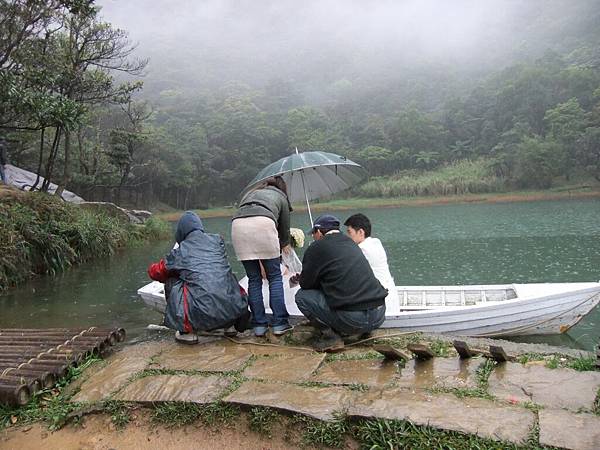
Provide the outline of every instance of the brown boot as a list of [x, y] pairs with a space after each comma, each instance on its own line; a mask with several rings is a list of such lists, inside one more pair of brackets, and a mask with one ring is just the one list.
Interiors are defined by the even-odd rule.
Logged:
[[331, 329], [322, 330], [320, 338], [313, 343], [314, 350], [321, 352], [335, 352], [340, 351], [344, 349], [344, 342], [340, 336]]

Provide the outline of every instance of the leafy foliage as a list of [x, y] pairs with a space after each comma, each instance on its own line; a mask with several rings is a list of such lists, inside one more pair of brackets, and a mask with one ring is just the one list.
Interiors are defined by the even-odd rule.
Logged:
[[0, 260], [0, 290], [27, 279], [31, 274], [55, 274], [73, 265], [93, 258], [112, 254], [119, 248], [130, 242], [150, 239], [165, 238], [171, 234], [169, 225], [158, 219], [151, 219], [143, 226], [126, 225], [111, 217], [86, 211], [54, 197], [39, 193], [19, 196], [19, 200], [8, 198], [0, 203], [0, 249], [4, 257]]
[[[103, 21], [92, 1], [71, 2], [47, 0], [30, 4], [40, 15], [33, 23], [24, 2], [3, 2], [1, 11], [14, 18], [11, 26], [5, 20], [0, 30], [0, 126], [6, 126], [13, 144], [9, 154], [15, 164], [52, 175], [62, 166], [61, 183], [88, 198], [150, 206], [160, 201], [177, 208], [203, 208], [235, 202], [242, 188], [265, 165], [298, 149], [333, 151], [363, 164], [373, 178], [357, 190], [367, 196], [447, 195], [488, 192], [519, 188], [546, 188], [574, 177], [600, 177], [600, 74], [597, 44], [600, 35], [596, 24], [597, 4], [586, 0], [568, 8], [522, 8], [519, 35], [528, 49], [482, 68], [474, 61], [453, 70], [431, 63], [400, 71], [387, 67], [368, 67], [381, 77], [365, 83], [350, 63], [342, 64], [329, 52], [323, 67], [335, 67], [335, 73], [307, 75], [293, 80], [271, 73], [265, 83], [240, 73], [210, 81], [181, 82], [191, 77], [178, 67], [165, 67], [161, 80], [145, 94], [145, 102], [132, 98], [142, 85], [138, 82], [117, 84], [113, 76], [115, 70], [137, 75], [146, 62], [135, 58], [126, 33]], [[201, 61], [203, 73], [223, 74], [215, 62]], [[15, 41], [19, 28], [27, 31]], [[536, 21], [526, 19], [535, 12]]]

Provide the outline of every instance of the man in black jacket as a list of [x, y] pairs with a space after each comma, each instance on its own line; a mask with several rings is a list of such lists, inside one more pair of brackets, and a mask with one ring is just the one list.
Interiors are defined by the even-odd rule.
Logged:
[[299, 309], [322, 334], [320, 339], [315, 344], [315, 348], [320, 351], [339, 351], [345, 346], [340, 335], [354, 335], [367, 333], [379, 327], [385, 319], [385, 300], [387, 292], [375, 277], [369, 264], [359, 247], [347, 236], [339, 231], [340, 221], [333, 215], [321, 215], [314, 223], [311, 233], [315, 241], [309, 246], [304, 255], [302, 272], [299, 279], [301, 289], [297, 292], [295, 300]]

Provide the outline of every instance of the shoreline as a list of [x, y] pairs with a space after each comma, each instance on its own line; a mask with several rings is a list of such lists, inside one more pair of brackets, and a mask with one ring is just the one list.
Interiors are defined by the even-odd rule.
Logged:
[[[581, 199], [591, 199], [600, 198], [600, 188], [588, 186], [573, 186], [572, 188], [562, 187], [554, 190], [534, 191], [517, 191], [498, 193], [486, 193], [450, 196], [406, 197], [384, 198], [386, 197], [344, 199], [334, 200], [311, 204], [311, 211], [340, 211], [354, 209], [389, 208], [424, 206], [434, 206], [454, 204], [483, 203], [505, 203]], [[201, 218], [231, 217], [235, 210], [235, 206], [227, 206], [205, 209], [195, 209]], [[181, 215], [183, 211], [162, 213], [155, 213], [156, 217], [168, 221], [177, 221]], [[294, 211], [306, 211], [306, 206], [302, 204], [294, 204]]]

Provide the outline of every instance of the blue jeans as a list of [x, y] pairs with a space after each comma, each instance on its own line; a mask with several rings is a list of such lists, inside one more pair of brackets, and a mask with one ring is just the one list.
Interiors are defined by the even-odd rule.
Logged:
[[351, 311], [339, 310], [331, 310], [322, 291], [314, 289], [310, 290], [301, 289], [296, 293], [295, 300], [297, 305], [301, 312], [318, 328], [323, 329], [330, 328], [339, 334], [346, 335], [353, 335], [367, 333], [381, 326], [385, 319], [385, 305], [366, 310]]
[[269, 290], [270, 306], [273, 313], [272, 326], [287, 325], [289, 316], [285, 304], [282, 274], [280, 268], [280, 260], [278, 257], [273, 259], [263, 260], [250, 260], [242, 261], [248, 278], [248, 287], [249, 305], [253, 315], [254, 326], [268, 326], [268, 321], [265, 312], [262, 291], [263, 280], [262, 279], [259, 261], [261, 262], [265, 270], [269, 284]]

